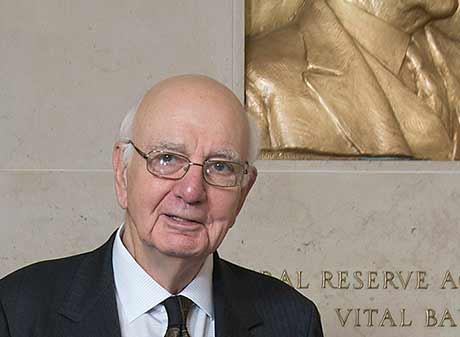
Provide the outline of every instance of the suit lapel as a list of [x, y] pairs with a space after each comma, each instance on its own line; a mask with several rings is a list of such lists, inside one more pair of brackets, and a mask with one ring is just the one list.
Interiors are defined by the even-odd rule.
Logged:
[[88, 254], [81, 264], [73, 279], [74, 281], [70, 287], [65, 300], [59, 312], [63, 316], [59, 324], [57, 329], [62, 331], [62, 335], [75, 337], [80, 336], [119, 337], [121, 336], [115, 295], [115, 291], [112, 264], [112, 250], [115, 234], [115, 232], [106, 244], [93, 252]]
[[215, 315], [215, 337], [243, 337], [262, 336], [264, 335], [256, 333], [263, 323], [252, 304], [244, 299], [249, 298], [244, 295], [244, 287], [240, 283], [237, 276], [233, 272], [219, 257], [215, 252], [214, 257], [213, 286], [214, 305]]

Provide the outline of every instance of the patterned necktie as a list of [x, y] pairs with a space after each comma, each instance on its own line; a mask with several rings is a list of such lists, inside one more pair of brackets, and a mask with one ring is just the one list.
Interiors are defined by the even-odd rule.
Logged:
[[190, 337], [186, 325], [187, 320], [187, 316], [193, 303], [192, 301], [185, 297], [180, 295], [181, 296], [172, 296], [165, 300], [163, 303], [166, 309], [168, 317], [168, 327], [166, 332], [165, 337]]

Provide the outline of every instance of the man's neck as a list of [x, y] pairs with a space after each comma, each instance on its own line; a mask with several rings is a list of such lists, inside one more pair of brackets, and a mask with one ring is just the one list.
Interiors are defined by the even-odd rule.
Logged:
[[130, 226], [125, 224], [121, 239], [126, 248], [136, 261], [155, 281], [172, 294], [177, 294], [187, 286], [195, 277], [199, 272], [206, 258], [188, 258], [170, 256], [163, 254], [153, 247], [145, 245], [138, 235], [137, 231]]

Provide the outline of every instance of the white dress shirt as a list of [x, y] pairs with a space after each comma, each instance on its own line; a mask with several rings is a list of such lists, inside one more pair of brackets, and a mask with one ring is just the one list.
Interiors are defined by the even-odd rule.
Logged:
[[[117, 232], [113, 248], [113, 267], [116, 293], [116, 297], [122, 337], [164, 337], [168, 323], [165, 307], [160, 303], [172, 295], [149, 276], [135, 260], [126, 248], [121, 240], [122, 226]], [[182, 295], [192, 300], [194, 304], [189, 312], [187, 320], [187, 328], [191, 337], [215, 337], [215, 325], [212, 290], [213, 257], [212, 253], [206, 260], [198, 274], [178, 295]]]

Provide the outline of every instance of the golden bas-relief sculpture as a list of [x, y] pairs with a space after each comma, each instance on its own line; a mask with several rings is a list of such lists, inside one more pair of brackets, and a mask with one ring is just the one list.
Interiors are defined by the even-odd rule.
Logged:
[[[249, 113], [255, 117], [261, 129], [262, 159], [354, 158], [373, 157], [446, 160], [460, 159], [460, 16], [457, 0], [307, 0], [301, 1], [253, 0], [247, 2], [246, 67], [246, 101]], [[287, 3], [292, 7], [290, 12], [280, 7]]]

